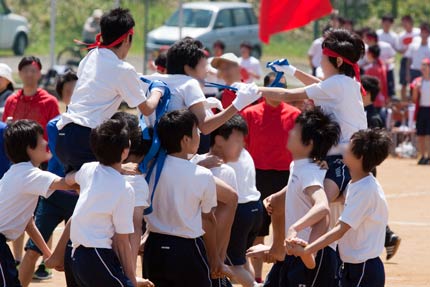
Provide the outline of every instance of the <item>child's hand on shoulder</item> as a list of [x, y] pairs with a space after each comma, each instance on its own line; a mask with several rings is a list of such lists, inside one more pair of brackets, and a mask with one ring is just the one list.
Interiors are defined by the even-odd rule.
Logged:
[[139, 164], [130, 162], [131, 163], [126, 163], [121, 165], [121, 174], [126, 175], [137, 175], [141, 174], [141, 173], [139, 169]]
[[206, 168], [209, 169], [221, 166], [224, 163], [222, 159], [221, 160], [218, 156], [212, 155], [209, 156], [203, 160], [198, 162], [197, 164]]

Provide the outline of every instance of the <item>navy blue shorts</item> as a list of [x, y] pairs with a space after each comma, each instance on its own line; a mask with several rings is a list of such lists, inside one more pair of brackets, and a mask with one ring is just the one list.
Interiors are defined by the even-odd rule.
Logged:
[[407, 68], [406, 63], [407, 65], [407, 58], [402, 56], [400, 64], [399, 76], [399, 80], [401, 85], [406, 86], [408, 84], [406, 80], [406, 72]]
[[[288, 183], [289, 175], [289, 171], [268, 170], [264, 170], [256, 169], [256, 184], [257, 190], [259, 190], [261, 194], [261, 200], [263, 200], [267, 197], [279, 191], [285, 187]], [[263, 219], [261, 227], [258, 236], [264, 237], [269, 235], [269, 227], [271, 223], [271, 218], [264, 209], [263, 215]]]
[[153, 282], [156, 287], [209, 287], [212, 285], [210, 275], [210, 271], [203, 239], [199, 238], [190, 239], [174, 236], [155, 233], [151, 232], [148, 237], [144, 251], [144, 277]]
[[300, 257], [297, 257], [289, 255], [286, 256], [284, 261], [275, 263], [268, 275], [264, 284], [265, 287], [285, 287], [310, 286], [319, 287], [336, 286], [335, 276], [337, 267], [337, 258], [336, 253], [330, 246], [318, 251], [316, 258], [316, 267], [313, 269], [308, 269], [303, 263]]
[[343, 163], [343, 159], [341, 155], [334, 155], [330, 156], [327, 156], [326, 159], [329, 169], [327, 171], [326, 176], [325, 178], [331, 180], [335, 182], [339, 189], [340, 194], [341, 194], [345, 191], [346, 187], [351, 179], [350, 173], [348, 167]]
[[72, 242], [69, 240], [65, 251], [64, 264], [64, 270], [66, 282], [66, 286], [69, 287], [80, 287], [77, 283], [77, 282], [73, 273], [72, 266], [72, 250], [73, 250], [72, 246]]
[[417, 114], [416, 128], [416, 132], [418, 136], [425, 136], [430, 135], [430, 107], [419, 107]]
[[72, 256], [72, 262], [71, 267], [78, 286], [83, 287], [92, 287], [96, 286], [111, 287], [125, 286], [126, 287], [133, 287], [133, 285], [124, 273], [119, 260], [112, 249], [98, 248], [87, 248], [80, 245], [74, 252]]
[[20, 282], [18, 278], [18, 271], [16, 267], [14, 258], [10, 249], [6, 242], [6, 237], [2, 234], [0, 234], [0, 286], [21, 287]]
[[263, 203], [259, 200], [241, 204], [238, 204], [235, 215], [234, 221], [231, 230], [230, 240], [227, 251], [227, 258], [226, 263], [233, 266], [244, 265], [246, 262], [246, 250], [251, 247], [261, 228], [263, 209]]
[[57, 137], [57, 142], [55, 150], [58, 157], [60, 161], [63, 165], [66, 173], [79, 170], [81, 166], [85, 163], [89, 162], [96, 161], [96, 159], [91, 149], [90, 144], [90, 140], [91, 128], [85, 127], [72, 123], [70, 123], [60, 130]]
[[381, 287], [385, 286], [385, 273], [384, 266], [382, 262], [379, 257], [370, 259], [363, 263], [355, 264], [347, 263], [343, 263], [343, 267], [341, 271], [340, 277], [341, 283], [340, 287], [354, 287], [358, 286], [363, 287]]
[[[48, 199], [41, 197], [39, 199], [35, 214], [35, 223], [41, 234], [46, 243], [53, 233], [56, 227], [63, 221], [67, 222], [73, 213], [74, 208], [78, 199], [78, 193], [68, 192], [71, 194], [61, 191], [55, 191], [51, 197], [55, 195], [56, 199], [59, 199], [57, 203], [50, 198]], [[37, 252], [42, 255], [42, 253], [39, 249], [30, 238], [26, 245], [25, 250], [29, 249]], [[69, 203], [66, 205], [65, 203]]]
[[420, 70], [411, 69], [410, 72], [410, 76], [411, 80], [410, 78], [411, 84], [413, 81], [414, 80], [419, 77], [423, 75], [422, 74]]

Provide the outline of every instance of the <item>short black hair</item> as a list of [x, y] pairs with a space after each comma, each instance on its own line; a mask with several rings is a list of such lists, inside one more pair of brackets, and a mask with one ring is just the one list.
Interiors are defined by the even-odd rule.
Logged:
[[[120, 111], [115, 113], [110, 119], [115, 119], [124, 122], [128, 131], [131, 144], [129, 154], [139, 157], [146, 155], [148, 152], [152, 143], [152, 140], [144, 140], [142, 136], [142, 130], [139, 124], [139, 120], [137, 116], [129, 113]], [[152, 137], [152, 128], [150, 128], [150, 134]]]
[[36, 148], [39, 136], [43, 136], [44, 131], [40, 124], [35, 121], [23, 119], [10, 124], [7, 127], [4, 134], [4, 144], [7, 156], [11, 162], [15, 163], [26, 162], [31, 160], [27, 152], [28, 147], [32, 149]]
[[224, 51], [225, 49], [225, 45], [223, 41], [219, 40], [218, 40], [213, 43], [213, 47], [218, 47], [222, 49]]
[[382, 21], [387, 21], [391, 23], [394, 23], [394, 17], [390, 14], [386, 14], [382, 16]]
[[198, 119], [192, 112], [187, 109], [182, 109], [184, 110], [171, 111], [162, 116], [157, 126], [157, 131], [159, 139], [160, 139], [161, 147], [165, 149], [168, 154], [174, 153], [182, 151], [181, 146], [181, 142], [184, 136], [192, 137], [193, 132], [193, 128], [198, 125]]
[[371, 99], [372, 103], [373, 102], [377, 99], [376, 98], [380, 91], [380, 82], [378, 78], [371, 76], [365, 75], [361, 77], [361, 83], [365, 91], [370, 93]]
[[405, 21], [409, 22], [413, 24], [414, 21], [413, 20], [412, 16], [408, 14], [409, 15], [404, 15], [401, 19], [401, 21]]
[[427, 22], [423, 22], [422, 24], [421, 22], [420, 29], [423, 30], [424, 30], [428, 33], [430, 33], [430, 24]]
[[154, 63], [157, 66], [161, 66], [159, 67], [166, 68], [167, 66], [167, 56], [166, 52], [163, 52], [159, 54], [155, 60]]
[[184, 67], [187, 65], [194, 69], [202, 58], [206, 58], [202, 43], [199, 41], [189, 37], [183, 39], [176, 42], [171, 46], [167, 52], [167, 74], [181, 74], [185, 75], [185, 71]]
[[225, 140], [229, 140], [228, 139], [233, 132], [233, 130], [240, 132], [245, 136], [248, 134], [248, 127], [246, 121], [239, 115], [235, 115], [227, 121], [221, 126], [212, 132], [211, 131], [210, 138], [210, 146], [212, 147], [215, 143], [215, 138], [217, 135], [222, 136]]
[[18, 65], [18, 71], [21, 71], [25, 66], [32, 65], [33, 63], [33, 62], [38, 66], [39, 70], [42, 70], [42, 66], [41, 62], [39, 58], [34, 56], [24, 56], [20, 61]]
[[375, 30], [371, 29], [365, 32], [365, 36], [369, 38], [375, 39], [375, 40], [377, 43], [379, 38], [378, 35]]
[[[364, 55], [365, 47], [363, 42], [359, 36], [348, 31], [344, 29], [334, 29], [326, 32], [326, 36], [322, 44], [322, 48], [327, 48], [335, 52], [344, 57], [353, 63], [355, 63]], [[333, 64], [333, 66], [339, 70], [339, 73], [344, 74], [352, 78], [356, 75], [352, 66], [346, 63], [342, 63], [342, 65], [338, 67], [337, 64], [336, 57], [329, 57], [329, 61]]]
[[381, 50], [379, 46], [380, 45], [373, 45], [368, 47], [368, 52], [376, 59], [378, 59], [380, 56]]
[[364, 172], [371, 172], [374, 168], [380, 164], [388, 157], [392, 144], [391, 138], [386, 130], [377, 128], [375, 129], [371, 129], [361, 130], [353, 134], [351, 138], [351, 150], [355, 157], [362, 158], [362, 167]]
[[[133, 18], [128, 9], [116, 8], [111, 10], [103, 15], [100, 21], [100, 25], [102, 40], [103, 45], [109, 45], [126, 33], [135, 26], [135, 22]], [[115, 48], [121, 47], [122, 43], [121, 43], [113, 47]], [[130, 40], [132, 39], [132, 35], [128, 35], [131, 37]]]
[[249, 49], [250, 50], [252, 50], [252, 44], [248, 41], [244, 41], [240, 44], [240, 48], [245, 47]]
[[62, 94], [64, 86], [66, 83], [76, 81], [78, 80], [76, 73], [70, 70], [65, 73], [61, 75], [59, 75], [57, 79], [56, 88], [55, 87], [58, 96], [62, 99]]
[[324, 113], [320, 107], [315, 107], [315, 108], [306, 110], [297, 117], [295, 123], [301, 126], [301, 140], [304, 145], [309, 145], [312, 140], [313, 148], [309, 156], [309, 157], [315, 160], [324, 160], [329, 150], [339, 142], [340, 132], [340, 126], [332, 117]]
[[[264, 87], [268, 87], [273, 81], [271, 79], [276, 77], [276, 73], [274, 72], [269, 72], [269, 73], [265, 75], [264, 80], [263, 78]], [[282, 88], [286, 88], [287, 87], [287, 83], [285, 81], [285, 86]], [[284, 78], [285, 80], [285, 77]]]
[[93, 152], [96, 158], [101, 164], [109, 166], [121, 162], [121, 157], [124, 150], [130, 146], [129, 139], [129, 134], [126, 123], [122, 121], [114, 119], [109, 119], [91, 131], [90, 140], [90, 145]]

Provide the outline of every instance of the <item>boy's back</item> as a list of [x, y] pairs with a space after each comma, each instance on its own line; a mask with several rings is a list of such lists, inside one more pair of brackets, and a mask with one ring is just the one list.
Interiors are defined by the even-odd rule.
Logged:
[[83, 165], [81, 169], [77, 172], [75, 177], [76, 181], [81, 187], [80, 196], [72, 217], [71, 232], [71, 240], [75, 248], [81, 245], [88, 247], [111, 248], [112, 244], [112, 236], [116, 233], [133, 233], [133, 224], [132, 219], [134, 207], [134, 192], [131, 186], [127, 183], [122, 175], [112, 167], [103, 165], [98, 162], [91, 162]]
[[[196, 238], [202, 236], [204, 233], [202, 226], [202, 218], [201, 213], [209, 213], [217, 204], [215, 184], [212, 174], [209, 170], [203, 167], [195, 165], [187, 160], [167, 155], [153, 199], [153, 212], [145, 217], [150, 231], [163, 234], [187, 238]], [[149, 183], [149, 190], [153, 192], [155, 173], [154, 171]]]
[[339, 250], [342, 261], [349, 263], [362, 263], [369, 259], [379, 257], [384, 248], [386, 226], [388, 222], [388, 208], [384, 193], [377, 179], [370, 175], [360, 180], [348, 185], [345, 203], [345, 208], [339, 220], [348, 224], [351, 228], [339, 241]]
[[343, 149], [350, 140], [351, 137], [354, 132], [367, 128], [367, 122], [364, 110], [362, 98], [360, 91], [360, 84], [352, 78], [340, 74], [338, 75], [334, 75], [323, 81], [305, 88], [307, 96], [314, 101], [316, 106], [321, 106], [324, 111], [328, 113], [332, 113], [335, 120], [339, 123], [341, 130], [341, 135], [339, 145], [330, 150], [329, 155], [338, 154], [343, 154]]

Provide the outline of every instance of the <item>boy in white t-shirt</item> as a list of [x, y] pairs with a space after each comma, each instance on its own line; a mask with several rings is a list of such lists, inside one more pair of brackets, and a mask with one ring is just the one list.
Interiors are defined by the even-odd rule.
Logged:
[[[252, 161], [243, 162], [244, 138], [248, 132], [247, 125], [244, 119], [240, 116], [236, 115], [220, 127], [211, 133], [211, 148], [209, 153], [205, 155], [196, 155], [194, 160], [204, 159], [211, 155], [219, 157], [223, 163], [218, 167], [210, 168], [213, 174], [234, 188], [239, 193], [239, 203], [237, 207], [228, 243], [226, 263], [231, 266], [232, 279], [243, 286], [254, 286], [256, 283], [253, 275], [249, 268], [246, 256], [246, 251], [253, 243], [261, 226], [263, 209], [261, 201], [259, 201], [260, 195], [255, 186], [255, 168]], [[246, 164], [254, 171], [254, 175], [252, 179], [247, 176], [241, 168], [241, 164]], [[253, 181], [255, 193], [254, 195], [248, 185]], [[240, 174], [235, 174], [237, 169]]]
[[261, 79], [262, 73], [261, 65], [259, 60], [251, 55], [252, 50], [253, 48], [250, 42], [245, 41], [240, 44], [240, 52], [241, 56], [239, 59], [239, 64], [242, 69], [241, 73], [243, 80], [247, 83], [252, 83]]
[[300, 239], [286, 239], [286, 251], [298, 257], [316, 252], [337, 240], [340, 257], [343, 263], [340, 276], [341, 286], [348, 286], [379, 287], [385, 285], [385, 275], [383, 263], [379, 257], [384, 249], [385, 231], [388, 220], [388, 208], [384, 193], [376, 178], [371, 173], [372, 169], [383, 162], [390, 152], [391, 139], [387, 132], [380, 129], [369, 129], [354, 133], [347, 150], [344, 155], [344, 160], [351, 172], [351, 180], [348, 185], [345, 202], [345, 208], [334, 228], [313, 242], [309, 244]]
[[155, 173], [152, 174], [149, 184], [151, 192], [153, 211], [145, 217], [149, 234], [144, 251], [144, 274], [158, 287], [177, 286], [192, 286], [207, 287], [212, 286], [211, 277], [217, 278], [225, 274], [217, 246], [216, 221], [213, 209], [217, 206], [217, 195], [214, 177], [210, 171], [189, 161], [188, 154], [195, 154], [199, 146], [198, 119], [191, 111], [185, 110], [168, 112], [160, 120], [157, 126], [157, 131], [161, 145], [167, 154], [158, 182], [154, 191], [156, 179]]
[[44, 260], [52, 254], [36, 226], [33, 218], [33, 214], [37, 204], [39, 196], [48, 197], [56, 190], [70, 190], [71, 186], [67, 185], [64, 179], [52, 173], [40, 170], [38, 166], [51, 158], [50, 152], [47, 152], [47, 143], [43, 138], [43, 128], [36, 122], [29, 120], [19, 120], [7, 127], [4, 137], [6, 153], [13, 164], [0, 181], [0, 286], [21, 286], [18, 277], [18, 273], [13, 256], [6, 242], [14, 240], [26, 231], [35, 244], [41, 250]]
[[344, 190], [350, 178], [347, 167], [342, 163], [342, 155], [353, 133], [359, 130], [367, 128], [367, 122], [362, 99], [363, 90], [359, 82], [359, 68], [357, 62], [364, 54], [364, 43], [358, 36], [342, 29], [335, 29], [327, 32], [326, 37], [322, 45], [323, 53], [321, 64], [325, 77], [322, 81], [293, 67], [286, 60], [273, 63], [277, 70], [294, 76], [306, 85], [304, 88], [289, 89], [275, 88], [260, 88], [265, 97], [289, 102], [307, 99], [312, 99], [316, 106], [321, 106], [324, 112], [331, 114], [340, 125], [341, 133], [339, 143], [329, 151], [326, 160], [329, 166], [326, 176], [324, 187], [330, 201], [334, 201]]
[[[327, 115], [322, 112], [320, 108], [316, 108], [304, 112], [297, 117], [294, 128], [290, 132], [287, 147], [292, 154], [293, 158], [290, 169], [291, 173], [287, 186], [274, 196], [284, 195], [284, 207], [283, 214], [286, 228], [279, 229], [274, 225], [274, 240], [272, 246], [265, 249], [266, 259], [270, 261], [270, 257], [280, 261], [275, 264], [266, 279], [265, 286], [334, 286], [337, 262], [335, 248], [328, 247], [319, 252], [298, 258], [290, 254], [286, 254], [283, 245], [284, 239], [299, 238], [305, 241], [313, 241], [323, 234], [328, 230], [328, 216], [330, 211], [327, 197], [324, 191], [324, 180], [326, 171], [315, 162], [323, 159], [332, 146], [336, 144], [339, 139], [340, 131], [340, 126]], [[257, 246], [249, 250], [249, 256], [254, 256], [260, 249], [264, 250], [262, 246]]]
[[[159, 80], [166, 84], [170, 91], [171, 95], [168, 111], [173, 111], [187, 108], [197, 116], [199, 122], [198, 127], [202, 134], [200, 142], [199, 153], [205, 153], [209, 151], [209, 134], [233, 116], [250, 104], [257, 100], [261, 96], [256, 86], [235, 85], [239, 90], [235, 93], [238, 95], [230, 105], [215, 115], [210, 115], [206, 112], [205, 105], [206, 99], [202, 89], [207, 73], [207, 57], [203, 49], [203, 44], [199, 41], [188, 37], [182, 40], [175, 42], [169, 49], [167, 53], [167, 75], [156, 74], [145, 77], [151, 80]], [[154, 114], [146, 118], [147, 125], [154, 126]]]
[[[98, 161], [84, 164], [78, 172], [66, 176], [66, 181], [71, 184], [78, 183], [81, 189], [80, 195], [71, 219], [70, 236], [72, 243], [72, 262], [71, 267], [74, 278], [79, 286], [113, 286], [117, 284], [124, 286], [138, 286], [136, 278], [129, 236], [134, 232], [133, 223], [133, 214], [135, 203], [135, 193], [132, 187], [125, 179], [121, 172], [121, 163], [129, 156], [130, 138], [124, 122], [117, 120], [108, 120], [91, 132], [91, 146]], [[146, 286], [152, 286], [151, 282], [146, 282]]]
[[154, 111], [164, 90], [160, 88], [155, 88], [151, 91], [151, 97], [147, 99], [148, 89], [148, 84], [141, 81], [133, 66], [124, 61], [132, 44], [134, 21], [128, 10], [117, 8], [102, 16], [101, 21], [101, 34], [94, 45], [89, 47], [93, 48], [80, 63], [77, 74], [78, 80], [66, 112], [62, 114], [57, 124], [59, 132], [56, 149], [56, 153], [67, 171], [78, 170], [83, 163], [94, 161], [95, 157], [89, 145], [89, 138], [91, 130], [113, 116], [123, 100], [131, 107], [138, 107], [143, 114], [148, 115]]

